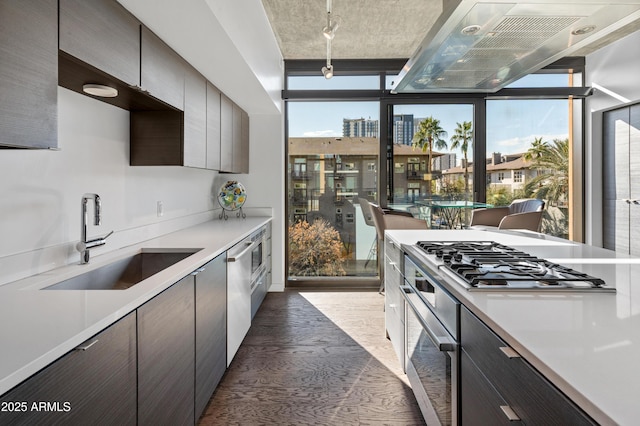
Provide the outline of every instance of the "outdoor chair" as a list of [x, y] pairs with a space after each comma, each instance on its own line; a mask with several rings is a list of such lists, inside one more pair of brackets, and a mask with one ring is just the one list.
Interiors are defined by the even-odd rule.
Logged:
[[539, 232], [541, 224], [543, 211], [545, 204], [544, 200], [536, 199], [515, 199], [509, 206], [489, 208], [474, 209], [472, 213], [470, 227], [472, 229], [483, 229], [487, 230], [498, 229], [521, 229]]
[[385, 211], [375, 204], [369, 203], [374, 223], [376, 228], [379, 264], [380, 286], [379, 292], [384, 291], [384, 271], [383, 267], [384, 263], [384, 234], [385, 230], [394, 230], [409, 229], [424, 230], [428, 229], [426, 220], [420, 219], [393, 211]]

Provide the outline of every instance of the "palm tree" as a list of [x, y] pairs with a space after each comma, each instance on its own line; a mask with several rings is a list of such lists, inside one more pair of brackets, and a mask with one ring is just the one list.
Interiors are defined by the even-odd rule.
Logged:
[[543, 141], [541, 136], [540, 138], [535, 138], [530, 147], [528, 151], [524, 153], [523, 158], [528, 161], [532, 161], [532, 160], [540, 158], [546, 151], [549, 147], [548, 143]]
[[[412, 142], [412, 146], [421, 148], [423, 152], [428, 152], [427, 171], [426, 169], [427, 174], [431, 174], [431, 162], [434, 144], [437, 149], [447, 149], [447, 143], [443, 138], [447, 138], [447, 133], [440, 125], [440, 121], [431, 116], [419, 122], [418, 130], [414, 135]], [[431, 191], [431, 183], [428, 184], [429, 194]]]
[[526, 184], [525, 189], [526, 194], [540, 199], [544, 199], [555, 203], [566, 201], [569, 189], [569, 143], [568, 139], [554, 139], [552, 144], [541, 142], [541, 138], [538, 138], [536, 146], [532, 145], [525, 155], [530, 157], [532, 162], [529, 168], [538, 170], [539, 174]]
[[468, 199], [469, 190], [468, 185], [469, 178], [468, 177], [468, 154], [469, 146], [473, 144], [473, 140], [472, 123], [468, 121], [464, 121], [463, 123], [458, 123], [454, 133], [450, 140], [451, 144], [449, 148], [454, 149], [460, 148], [463, 154], [464, 160], [464, 185], [465, 199]]

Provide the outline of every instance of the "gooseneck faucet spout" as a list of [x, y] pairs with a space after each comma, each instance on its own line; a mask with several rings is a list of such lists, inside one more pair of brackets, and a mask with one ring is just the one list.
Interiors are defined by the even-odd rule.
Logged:
[[97, 226], [101, 224], [101, 200], [98, 194], [91, 193], [87, 193], [82, 196], [81, 205], [81, 240], [77, 243], [76, 248], [80, 253], [81, 257], [80, 264], [86, 264], [89, 262], [90, 254], [89, 249], [93, 247], [104, 245], [106, 242], [105, 240], [114, 232], [112, 231], [102, 237], [87, 240], [87, 227], [88, 219], [87, 204], [89, 200], [93, 200], [94, 204], [94, 219], [93, 223]]

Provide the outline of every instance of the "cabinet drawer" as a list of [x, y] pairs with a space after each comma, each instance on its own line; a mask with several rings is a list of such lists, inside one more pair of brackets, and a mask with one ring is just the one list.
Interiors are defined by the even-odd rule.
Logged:
[[461, 416], [462, 424], [466, 426], [473, 425], [483, 426], [488, 425], [506, 425], [511, 423], [500, 407], [508, 405], [500, 395], [484, 376], [476, 367], [465, 352], [461, 350], [461, 387], [460, 398]]
[[[136, 425], [136, 313], [131, 313], [95, 336], [36, 374], [1, 397], [0, 425], [49, 425], [53, 424], [70, 425], [94, 425], [99, 424]], [[15, 408], [8, 411], [7, 405]]]
[[389, 257], [390, 261], [395, 263], [396, 265], [400, 265], [401, 258], [402, 256], [402, 252], [399, 245], [386, 237], [384, 241], [385, 246], [384, 251], [385, 255]]
[[507, 351], [512, 349], [483, 323], [465, 308], [461, 310], [461, 338], [462, 348], [478, 368], [495, 388], [523, 422], [530, 424], [566, 424], [577, 425], [596, 424], [552, 384], [523, 359], [514, 352], [515, 357], [509, 357], [501, 348]]

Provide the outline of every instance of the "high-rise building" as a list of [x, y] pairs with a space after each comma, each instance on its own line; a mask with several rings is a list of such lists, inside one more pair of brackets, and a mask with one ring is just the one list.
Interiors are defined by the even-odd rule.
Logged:
[[393, 120], [394, 143], [402, 145], [411, 145], [414, 133], [414, 118], [412, 114], [406, 115], [394, 115]]
[[451, 169], [456, 167], [457, 158], [456, 153], [446, 153], [438, 157], [433, 159], [433, 170], [444, 170]]
[[378, 132], [379, 124], [378, 120], [374, 120], [362, 118], [356, 119], [351, 119], [343, 118], [343, 137], [371, 137], [378, 138]]

